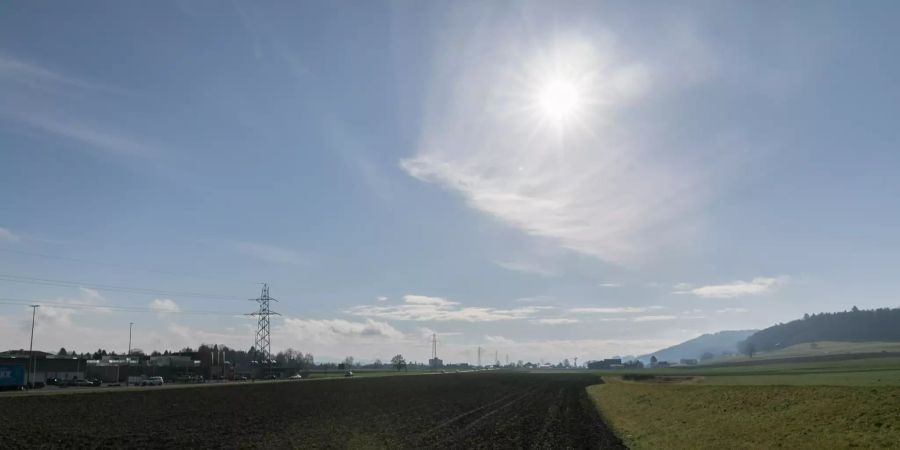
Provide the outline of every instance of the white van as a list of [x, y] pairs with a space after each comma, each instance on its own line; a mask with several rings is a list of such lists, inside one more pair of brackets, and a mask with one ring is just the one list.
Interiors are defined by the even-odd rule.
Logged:
[[142, 381], [141, 386], [162, 386], [164, 383], [163, 377], [159, 376], [154, 376]]

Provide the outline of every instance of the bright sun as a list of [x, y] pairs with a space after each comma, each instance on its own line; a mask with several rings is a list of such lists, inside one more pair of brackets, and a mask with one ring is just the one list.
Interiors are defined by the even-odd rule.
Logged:
[[574, 84], [567, 80], [558, 79], [549, 82], [539, 90], [537, 99], [538, 107], [544, 115], [556, 120], [562, 120], [572, 116], [576, 111], [580, 102], [580, 96], [578, 91]]

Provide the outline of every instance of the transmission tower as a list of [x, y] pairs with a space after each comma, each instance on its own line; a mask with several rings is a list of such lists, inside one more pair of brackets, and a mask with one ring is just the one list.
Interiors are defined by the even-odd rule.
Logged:
[[257, 316], [257, 328], [254, 347], [258, 353], [262, 355], [261, 360], [267, 361], [271, 360], [271, 345], [270, 316], [280, 314], [270, 309], [270, 301], [279, 301], [274, 298], [270, 297], [268, 286], [264, 282], [260, 298], [250, 300], [255, 301], [260, 305], [257, 311], [248, 315]]

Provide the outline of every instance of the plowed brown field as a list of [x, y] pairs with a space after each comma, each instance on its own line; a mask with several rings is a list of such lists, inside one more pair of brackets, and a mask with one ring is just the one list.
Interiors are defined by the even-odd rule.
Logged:
[[205, 388], [93, 393], [89, 394], [28, 396], [0, 398], [0, 448], [340, 448], [621, 448], [621, 442], [604, 426], [584, 388], [601, 380], [589, 374], [533, 374], [490, 372], [280, 383], [250, 384]]

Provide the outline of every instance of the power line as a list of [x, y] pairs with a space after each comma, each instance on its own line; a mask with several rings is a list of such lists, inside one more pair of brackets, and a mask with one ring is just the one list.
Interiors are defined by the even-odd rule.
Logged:
[[0, 248], [0, 252], [10, 253], [43, 258], [84, 263], [117, 268], [135, 271], [139, 271], [169, 275], [204, 279], [243, 284], [257, 284], [247, 281], [243, 281], [235, 280], [230, 278], [171, 271], [141, 267], [124, 265], [78, 258], [63, 256], [41, 253], [30, 252], [19, 250]]
[[171, 296], [218, 300], [243, 301], [245, 300], [234, 296], [201, 293], [180, 291], [172, 291], [148, 288], [108, 285], [96, 283], [50, 279], [4, 274], [0, 274], [0, 281], [60, 287], [84, 287], [104, 291], [146, 295]]
[[242, 316], [245, 314], [238, 312], [229, 312], [206, 310], [188, 310], [164, 311], [147, 307], [112, 306], [77, 303], [49, 302], [37, 300], [32, 300], [8, 298], [0, 298], [0, 304], [28, 306], [37, 303], [43, 306], [50, 306], [69, 309], [83, 309], [106, 310], [128, 312], [151, 313], [180, 314], [222, 315], [235, 316]]

